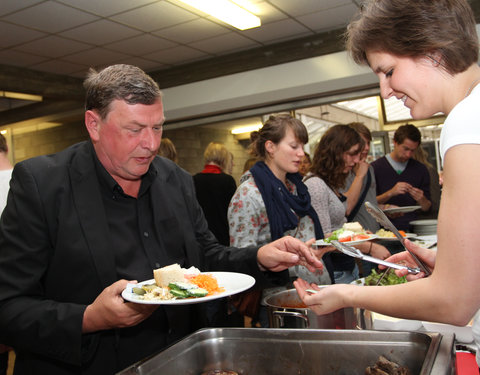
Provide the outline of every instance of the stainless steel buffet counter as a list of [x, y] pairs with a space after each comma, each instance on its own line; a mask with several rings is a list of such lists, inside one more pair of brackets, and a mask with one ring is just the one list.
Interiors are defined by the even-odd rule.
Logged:
[[449, 375], [455, 373], [454, 335], [425, 332], [405, 332], [346, 330], [231, 328], [218, 329], [204, 329], [196, 332], [154, 356], [130, 367], [119, 373], [123, 375], [141, 374], [146, 375], [199, 375], [208, 370], [218, 369], [234, 371], [243, 375], [327, 375], [364, 375], [366, 367], [374, 365], [380, 355], [410, 369], [413, 375]]

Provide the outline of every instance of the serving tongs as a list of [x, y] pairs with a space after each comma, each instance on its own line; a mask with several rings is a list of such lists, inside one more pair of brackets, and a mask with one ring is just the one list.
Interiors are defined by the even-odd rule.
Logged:
[[329, 243], [332, 245], [338, 250], [344, 254], [352, 257], [362, 259], [362, 260], [374, 263], [388, 267], [396, 269], [406, 269], [409, 273], [413, 274], [417, 274], [421, 271], [420, 268], [413, 268], [403, 265], [390, 262], [364, 254], [359, 250], [352, 246], [339, 242], [337, 240], [333, 240]]
[[419, 267], [421, 271], [425, 272], [425, 276], [429, 276], [431, 273], [422, 261], [413, 253], [405, 246], [404, 238], [390, 220], [380, 208], [374, 205], [367, 201], [365, 204], [367, 210], [375, 219], [379, 223], [384, 227], [389, 230], [395, 235], [402, 245], [406, 251], [408, 251]]

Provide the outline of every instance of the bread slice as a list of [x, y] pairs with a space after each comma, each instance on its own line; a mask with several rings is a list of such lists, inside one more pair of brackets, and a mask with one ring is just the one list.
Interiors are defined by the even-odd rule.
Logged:
[[364, 231], [364, 230], [360, 223], [358, 222], [347, 222], [349, 223], [344, 223], [343, 228], [343, 229], [351, 231], [356, 233], [360, 233]]
[[154, 278], [157, 286], [162, 287], [167, 287], [170, 283], [177, 282], [187, 282], [184, 276], [185, 270], [181, 268], [179, 264], [173, 264], [168, 266], [154, 270]]

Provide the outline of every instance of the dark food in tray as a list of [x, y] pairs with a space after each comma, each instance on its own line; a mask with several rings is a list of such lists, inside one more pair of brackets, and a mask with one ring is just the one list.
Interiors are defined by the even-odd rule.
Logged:
[[401, 366], [398, 364], [389, 360], [383, 356], [380, 356], [374, 366], [370, 366], [366, 368], [365, 373], [367, 375], [411, 375], [410, 371], [407, 367]]

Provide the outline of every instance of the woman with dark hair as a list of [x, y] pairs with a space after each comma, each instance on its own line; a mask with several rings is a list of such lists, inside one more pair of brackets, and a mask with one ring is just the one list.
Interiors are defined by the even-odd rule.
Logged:
[[[397, 285], [365, 288], [352, 285], [337, 285], [323, 289], [310, 297], [304, 289], [314, 287], [299, 280], [296, 284], [298, 292], [306, 304], [320, 315], [348, 306], [357, 306], [383, 314], [400, 318], [442, 322], [461, 326], [467, 324], [480, 308], [480, 294], [475, 288], [480, 282], [480, 243], [477, 237], [480, 207], [478, 188], [480, 184], [480, 91], [479, 42], [474, 14], [466, 0], [367, 0], [358, 16], [348, 27], [347, 47], [356, 62], [369, 66], [379, 79], [381, 96], [386, 99], [393, 97], [401, 99], [415, 121], [428, 118], [440, 112], [446, 115], [440, 138], [440, 150], [443, 166], [443, 187], [438, 219], [438, 237], [437, 250], [424, 249], [406, 239], [405, 245], [433, 270], [428, 278], [422, 273], [406, 276], [411, 282]], [[388, 261], [404, 262], [411, 267], [418, 267], [407, 251], [393, 255]], [[477, 317], [473, 324], [473, 333], [478, 346], [480, 339], [480, 321]], [[477, 349], [477, 363], [480, 363], [480, 350]], [[405, 271], [396, 272], [401, 276]]]
[[[298, 171], [301, 160], [304, 154], [303, 147], [308, 141], [308, 133], [303, 123], [289, 115], [270, 116], [259, 131], [252, 134], [251, 153], [260, 160], [244, 175], [243, 183], [239, 186], [230, 203], [228, 214], [230, 230], [230, 245], [235, 246], [260, 245], [285, 235], [290, 235], [307, 242], [315, 238], [319, 239], [324, 237], [322, 229], [316, 213], [311, 205], [308, 191]], [[297, 266], [289, 270], [292, 277], [300, 276], [318, 284], [331, 284], [330, 273], [319, 270], [313, 274], [303, 266]], [[266, 290], [264, 296], [279, 290], [280, 288]], [[263, 327], [267, 324], [260, 319]]]
[[[305, 181], [312, 200], [312, 205], [315, 209], [326, 234], [342, 227], [346, 220], [347, 205], [354, 207], [360, 194], [343, 194], [339, 191], [344, 188], [348, 174], [360, 160], [360, 154], [364, 146], [364, 142], [359, 133], [347, 125], [335, 125], [327, 130], [317, 146], [314, 154], [310, 174], [306, 176]], [[334, 270], [335, 283], [349, 283], [359, 277], [355, 259], [340, 253], [335, 252], [331, 254]], [[364, 252], [383, 259], [390, 255], [387, 249], [380, 245], [371, 242], [358, 245], [359, 249]]]

